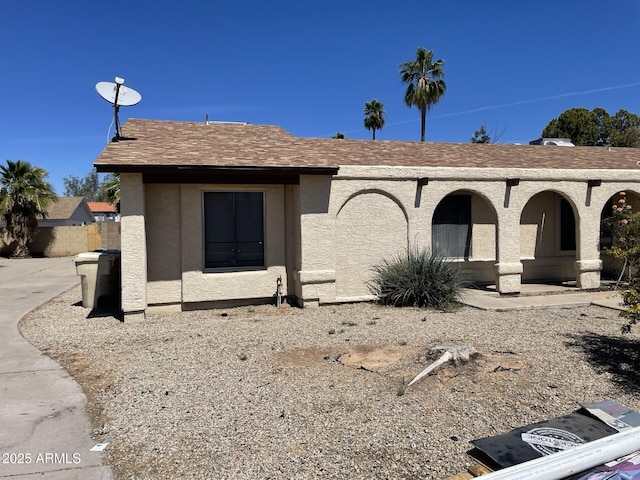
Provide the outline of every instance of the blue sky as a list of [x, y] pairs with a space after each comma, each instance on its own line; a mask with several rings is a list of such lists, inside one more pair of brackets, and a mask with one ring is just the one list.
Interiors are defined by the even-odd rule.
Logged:
[[403, 105], [404, 87], [398, 76], [398, 64], [414, 58], [417, 46], [423, 46], [445, 61], [447, 94], [427, 117], [427, 142], [467, 142], [483, 122], [491, 132], [504, 130], [501, 143], [525, 143], [539, 136], [547, 122], [572, 107], [604, 107], [611, 115], [621, 108], [640, 115], [640, 4], [637, 0], [516, 2], [512, 1], [333, 1], [157, 0], [120, 2], [57, 0], [0, 0], [0, 161], [23, 159], [48, 170], [57, 194], [63, 194], [63, 177], [86, 175], [105, 144], [112, 117], [111, 107], [95, 92], [95, 83], [119, 77], [143, 95], [140, 105], [121, 109], [121, 123], [130, 117], [169, 120], [203, 121], [207, 112], [211, 119], [278, 125], [298, 136], [328, 137], [341, 130], [348, 138], [368, 139], [372, 136], [363, 126], [363, 104], [375, 97], [386, 105], [386, 125], [376, 136], [382, 140], [419, 140], [419, 112]]

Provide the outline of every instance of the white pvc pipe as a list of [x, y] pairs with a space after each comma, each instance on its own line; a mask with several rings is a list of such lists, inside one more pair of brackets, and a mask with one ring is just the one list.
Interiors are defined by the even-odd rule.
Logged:
[[627, 455], [640, 449], [640, 426], [605, 437], [571, 449], [556, 453], [497, 471], [482, 476], [482, 480], [561, 480], [569, 475], [578, 473]]

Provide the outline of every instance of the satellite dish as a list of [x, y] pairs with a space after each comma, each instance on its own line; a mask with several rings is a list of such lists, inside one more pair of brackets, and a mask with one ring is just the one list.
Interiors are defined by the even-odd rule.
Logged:
[[98, 82], [96, 85], [96, 89], [100, 96], [112, 104], [118, 104], [118, 106], [133, 106], [140, 102], [142, 97], [138, 92], [130, 88], [122, 86], [119, 84], [111, 82]]
[[133, 106], [140, 102], [142, 98], [138, 92], [130, 88], [122, 86], [125, 80], [119, 77], [115, 77], [115, 83], [111, 82], [98, 82], [96, 85], [96, 90], [100, 96], [114, 106], [114, 119], [116, 130], [115, 136], [111, 141], [117, 141], [121, 138], [120, 131], [120, 127], [118, 115], [120, 106]]

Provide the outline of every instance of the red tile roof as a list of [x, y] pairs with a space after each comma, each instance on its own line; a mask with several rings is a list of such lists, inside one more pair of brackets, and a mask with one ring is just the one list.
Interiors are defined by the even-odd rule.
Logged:
[[107, 202], [87, 202], [88, 205], [92, 213], [101, 213], [110, 212], [117, 213], [116, 207], [112, 204]]
[[640, 149], [624, 148], [572, 147], [549, 147], [522, 145], [389, 141], [320, 139], [295, 137], [279, 127], [264, 125], [186, 122], [128, 119], [121, 134], [130, 139], [109, 143], [94, 163], [99, 171], [140, 171], [155, 167], [200, 167], [245, 169], [260, 168], [334, 168], [351, 165], [369, 166], [490, 167], [517, 168], [617, 169], [640, 169]]

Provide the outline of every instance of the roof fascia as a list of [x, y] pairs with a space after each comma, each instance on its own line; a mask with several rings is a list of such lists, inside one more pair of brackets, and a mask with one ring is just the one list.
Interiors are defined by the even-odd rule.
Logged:
[[135, 173], [152, 174], [177, 175], [273, 175], [277, 176], [290, 175], [294, 176], [301, 175], [337, 175], [339, 166], [323, 167], [302, 166], [290, 167], [266, 166], [235, 167], [221, 166], [178, 165], [174, 166], [163, 165], [99, 164], [95, 163], [94, 165], [97, 171], [101, 173], [115, 172], [120, 173]]

